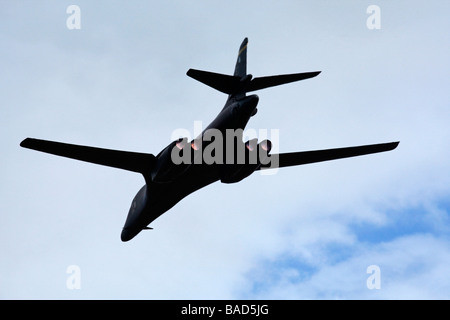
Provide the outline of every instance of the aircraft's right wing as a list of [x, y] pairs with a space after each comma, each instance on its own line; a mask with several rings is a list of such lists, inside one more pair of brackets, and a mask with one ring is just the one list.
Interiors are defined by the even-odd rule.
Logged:
[[271, 160], [268, 164], [262, 165], [260, 169], [278, 168], [312, 163], [345, 158], [358, 156], [375, 153], [383, 152], [393, 150], [398, 146], [399, 142], [392, 142], [388, 143], [376, 144], [341, 148], [321, 150], [297, 152], [274, 154], [270, 156]]
[[87, 146], [77, 145], [31, 138], [27, 138], [21, 142], [20, 146], [26, 148], [31, 149], [69, 158], [112, 167], [142, 173], [144, 175], [149, 172], [155, 160], [155, 156], [151, 154], [114, 150]]

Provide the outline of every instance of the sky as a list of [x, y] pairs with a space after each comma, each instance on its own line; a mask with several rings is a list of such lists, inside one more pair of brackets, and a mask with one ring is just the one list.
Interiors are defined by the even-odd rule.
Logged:
[[[0, 299], [450, 299], [450, 177], [449, 18], [450, 3], [441, 0], [423, 1], [350, 0], [346, 1], [161, 1], [157, 2], [73, 1], [0, 1], [0, 145], [2, 152], [0, 171]], [[143, 231], [131, 242], [120, 242], [120, 234], [132, 199], [145, 182], [139, 174], [86, 163], [20, 148], [19, 143], [27, 137], [156, 154], [170, 142], [174, 129], [194, 130], [194, 121], [201, 121], [204, 129], [225, 104], [226, 96], [184, 75], [189, 68], [232, 74], [240, 43], [248, 36], [248, 72], [255, 76], [314, 71], [323, 71], [313, 79], [259, 91], [258, 111], [246, 128], [279, 131], [276, 147], [282, 152], [322, 149], [385, 142], [400, 141], [399, 147], [392, 152], [281, 169], [274, 175], [255, 174], [237, 184], [213, 184], [189, 196], [151, 224], [153, 231]], [[78, 5], [80, 28], [68, 28], [73, 25], [71, 5]]]

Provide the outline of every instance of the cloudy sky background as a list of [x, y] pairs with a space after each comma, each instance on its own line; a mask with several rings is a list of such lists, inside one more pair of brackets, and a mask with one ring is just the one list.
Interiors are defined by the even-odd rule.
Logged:
[[[450, 196], [449, 10], [450, 4], [444, 1], [353, 1], [195, 1], [123, 2], [101, 1], [1, 1], [0, 6], [0, 144], [2, 151], [0, 174], [0, 299], [422, 299], [450, 299]], [[123, 244], [119, 238], [131, 201], [144, 182], [140, 175], [19, 148], [20, 140], [31, 137], [124, 150], [157, 153], [170, 142], [172, 131], [180, 127], [193, 131], [194, 121], [202, 120], [205, 127], [222, 108], [227, 96], [185, 76], [189, 67], [232, 74], [239, 45], [248, 36], [248, 72], [256, 76], [322, 70], [317, 78], [260, 91], [259, 113], [249, 122], [248, 129], [279, 129], [279, 151], [285, 152], [395, 141], [402, 141], [394, 152], [283, 169], [268, 177], [255, 174], [236, 185], [214, 184], [189, 196], [153, 223], [154, 231], [144, 231], [131, 241]], [[66, 27], [67, 7], [76, 3], [81, 9], [81, 30], [70, 30]], [[381, 30], [368, 30], [366, 8], [375, 3], [381, 10]], [[73, 264], [80, 268], [81, 289], [68, 290], [66, 269]], [[381, 289], [367, 288], [368, 266], [379, 266]]]

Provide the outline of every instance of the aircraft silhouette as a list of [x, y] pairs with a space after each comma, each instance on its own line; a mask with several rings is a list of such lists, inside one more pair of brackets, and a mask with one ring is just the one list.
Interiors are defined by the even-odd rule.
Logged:
[[242, 132], [249, 120], [257, 112], [258, 95], [245, 95], [249, 92], [315, 77], [321, 71], [253, 78], [247, 71], [247, 48], [248, 40], [246, 37], [240, 46], [233, 76], [192, 69], [188, 70], [187, 75], [229, 96], [222, 110], [206, 129], [196, 138], [189, 142], [184, 137], [172, 142], [157, 155], [142, 153], [114, 150], [29, 138], [22, 141], [20, 146], [60, 156], [140, 173], [144, 176], [145, 184], [134, 197], [121, 234], [121, 241], [129, 241], [144, 229], [151, 229], [148, 225], [179, 202], [183, 198], [199, 189], [219, 180], [223, 183], [236, 183], [247, 177], [257, 170], [292, 166], [394, 150], [400, 142], [395, 142], [322, 150], [274, 154], [270, 154], [272, 144], [268, 139], [258, 143], [256, 138], [246, 142], [242, 142]]

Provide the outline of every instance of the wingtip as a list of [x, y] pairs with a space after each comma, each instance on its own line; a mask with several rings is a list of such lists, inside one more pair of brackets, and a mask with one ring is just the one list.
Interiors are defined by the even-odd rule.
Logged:
[[29, 142], [31, 138], [27, 138], [25, 139], [22, 141], [21, 141], [20, 145], [21, 147], [25, 147], [26, 148], [28, 144], [28, 142]]
[[390, 151], [396, 149], [400, 142], [401, 141], [395, 141], [397, 142], [393, 142], [387, 143], [385, 144], [387, 148], [387, 151]]

